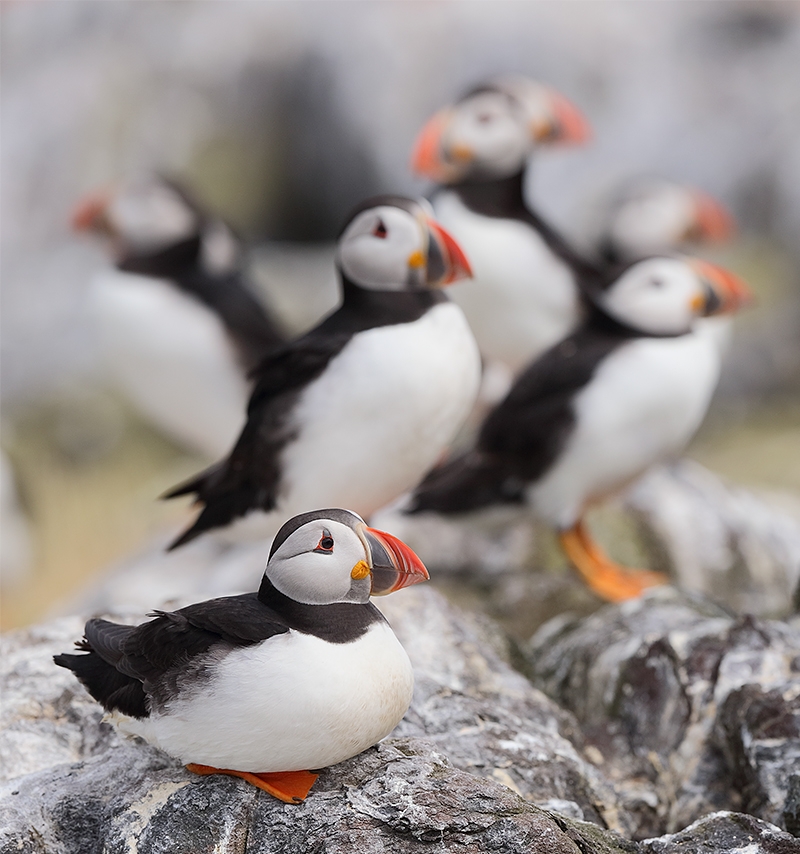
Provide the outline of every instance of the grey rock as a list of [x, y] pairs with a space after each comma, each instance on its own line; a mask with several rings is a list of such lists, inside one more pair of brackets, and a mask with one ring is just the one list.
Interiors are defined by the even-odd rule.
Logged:
[[759, 495], [747, 489], [730, 484], [692, 460], [683, 459], [670, 465], [656, 467], [643, 477], [626, 496], [626, 505], [640, 516], [666, 558], [666, 568], [682, 588], [708, 595], [736, 610], [766, 616], [783, 616], [791, 611], [793, 593], [800, 580], [800, 512], [795, 498], [793, 509], [775, 497]]
[[715, 854], [723, 851], [727, 854], [799, 854], [800, 843], [790, 835], [763, 821], [751, 816], [723, 811], [704, 817], [678, 833], [644, 841], [641, 847], [642, 854]]
[[785, 812], [791, 818], [794, 802], [789, 799], [789, 779], [798, 769], [798, 663], [800, 659], [800, 624], [734, 616], [706, 599], [663, 587], [636, 601], [606, 607], [585, 620], [555, 619], [541, 628], [526, 650], [533, 682], [576, 716], [589, 743], [588, 754], [595, 748], [606, 761], [601, 767], [624, 790], [633, 783], [650, 792], [652, 807], [642, 798], [639, 812], [640, 828], [653, 834], [679, 828], [716, 809], [741, 809], [786, 828]]
[[537, 854], [633, 854], [637, 847], [606, 830], [546, 814], [501, 785], [455, 769], [433, 745], [423, 740], [393, 738], [353, 759], [323, 772], [311, 797], [301, 806], [285, 806], [240, 780], [225, 777], [197, 778], [153, 748], [137, 745], [119, 746], [83, 763], [51, 769], [5, 785], [0, 793], [4, 831], [0, 832], [0, 851], [78, 853], [99, 851], [185, 854], [216, 851], [258, 854], [449, 851], [478, 852], [495, 851]]
[[[416, 689], [411, 709], [394, 735], [427, 747], [413, 749], [435, 769], [425, 774], [436, 776], [440, 756], [448, 756], [444, 777], [458, 773], [473, 792], [466, 800], [474, 806], [484, 785], [492, 791], [501, 784], [517, 804], [513, 812], [528, 817], [524, 803], [544, 803], [551, 809], [629, 834], [631, 829], [616, 791], [580, 752], [581, 735], [574, 721], [504, 661], [505, 641], [490, 625], [458, 612], [432, 589], [417, 588], [380, 601], [410, 655], [416, 671]], [[70, 815], [66, 825], [82, 828], [100, 809], [100, 802], [116, 816], [140, 809], [133, 804], [157, 802], [164, 790], [190, 778], [170, 759], [146, 746], [130, 744], [101, 720], [102, 712], [69, 673], [52, 665], [51, 654], [68, 649], [81, 634], [82, 619], [67, 617], [50, 625], [9, 634], [4, 639], [4, 717], [0, 734], [0, 756], [11, 789], [5, 789], [10, 827], [33, 826], [45, 838], [58, 839], [61, 813]], [[54, 773], [61, 782], [48, 803], [18, 807]], [[441, 833], [468, 833], [466, 818], [440, 827]], [[363, 770], [362, 781], [367, 785], [367, 758], [351, 766]], [[341, 768], [325, 771], [324, 779], [340, 780]], [[314, 798], [327, 798], [324, 781], [314, 790]], [[487, 818], [484, 832], [503, 835]], [[67, 842], [45, 850], [72, 851]], [[99, 775], [96, 785], [85, 782], [87, 773]], [[524, 841], [529, 830], [508, 830]], [[218, 781], [223, 792], [236, 785], [230, 781]], [[127, 781], [143, 778], [142, 786], [129, 788]], [[93, 805], [85, 814], [80, 812], [88, 797]], [[131, 623], [142, 616], [122, 615]], [[105, 844], [114, 849], [109, 835]]]

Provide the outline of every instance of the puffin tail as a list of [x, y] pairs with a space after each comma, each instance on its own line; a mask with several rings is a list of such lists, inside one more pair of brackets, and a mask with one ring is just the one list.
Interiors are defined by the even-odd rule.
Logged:
[[495, 460], [476, 451], [472, 451], [453, 459], [430, 471], [413, 493], [405, 513], [410, 514], [431, 511], [447, 515], [465, 513], [496, 504], [516, 504], [523, 503], [522, 482], [513, 476]]
[[[94, 649], [90, 641], [85, 638], [75, 644], [78, 650], [82, 650], [81, 654], [62, 653], [53, 657], [55, 664], [72, 671], [93, 698], [102, 704], [107, 711], [118, 711], [133, 717], [143, 718], [149, 715], [144, 689], [140, 680], [120, 672], [115, 665]], [[101, 620], [93, 620], [86, 624], [86, 636], [92, 635], [93, 629], [99, 629], [102, 634], [107, 626], [118, 639], [134, 630], [132, 626], [121, 626]]]

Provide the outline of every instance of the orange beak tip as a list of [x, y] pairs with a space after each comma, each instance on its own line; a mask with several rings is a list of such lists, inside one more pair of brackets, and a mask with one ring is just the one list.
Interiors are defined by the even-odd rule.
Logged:
[[76, 204], [71, 213], [70, 222], [72, 229], [79, 232], [91, 230], [105, 211], [110, 201], [109, 192], [97, 192], [88, 195]]
[[592, 137], [591, 127], [584, 115], [571, 101], [559, 93], [551, 92], [555, 129], [552, 140], [561, 144], [583, 145], [590, 141]]

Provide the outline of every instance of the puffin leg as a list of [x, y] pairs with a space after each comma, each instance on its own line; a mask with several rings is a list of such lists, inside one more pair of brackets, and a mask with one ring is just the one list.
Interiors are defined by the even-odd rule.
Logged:
[[608, 601], [617, 602], [638, 597], [648, 588], [668, 583], [668, 578], [663, 574], [647, 570], [632, 569], [621, 566], [608, 557], [593, 539], [581, 519], [571, 528], [559, 533], [559, 540], [564, 551], [583, 577], [589, 587], [599, 596]]
[[246, 772], [228, 769], [222, 769], [205, 765], [191, 763], [186, 765], [187, 770], [199, 775], [222, 774], [241, 778], [278, 799], [287, 803], [298, 804], [305, 800], [314, 783], [319, 775], [308, 771], [301, 771], [262, 773]]

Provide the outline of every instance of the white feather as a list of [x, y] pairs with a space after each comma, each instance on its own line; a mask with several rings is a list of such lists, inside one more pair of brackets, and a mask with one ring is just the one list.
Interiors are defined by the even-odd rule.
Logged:
[[336, 644], [293, 631], [273, 637], [257, 645], [236, 650], [223, 657], [194, 691], [188, 689], [164, 711], [143, 720], [114, 716], [122, 731], [140, 736], [183, 761], [243, 771], [266, 772], [316, 769], [338, 763], [363, 751], [389, 734], [404, 716], [413, 694], [413, 672], [408, 657], [387, 623], [374, 624], [364, 635], [352, 643]]
[[567, 529], [576, 521], [587, 504], [623, 487], [654, 463], [683, 449], [702, 421], [719, 376], [719, 351], [712, 335], [693, 333], [676, 338], [653, 338], [637, 339], [622, 346], [602, 362], [592, 380], [576, 397], [574, 404], [576, 426], [559, 458], [551, 470], [529, 490], [528, 497], [537, 513], [554, 525]]
[[223, 325], [216, 315], [191, 296], [183, 294], [167, 281], [111, 270], [98, 276], [92, 284], [89, 299], [108, 373], [121, 391], [144, 417], [175, 440], [212, 458], [218, 458], [228, 453], [243, 426], [248, 388]]
[[442, 455], [467, 417], [476, 398], [480, 380], [480, 355], [462, 311], [449, 301], [435, 306], [414, 322], [376, 328], [357, 334], [300, 396], [292, 416], [298, 437], [284, 449], [281, 461], [285, 489], [273, 514], [253, 513], [226, 529], [235, 539], [274, 535], [276, 522], [314, 507], [347, 507], [365, 518], [415, 485]]
[[574, 276], [568, 265], [554, 254], [543, 239], [529, 226], [513, 220], [487, 217], [471, 212], [452, 190], [443, 190], [434, 195], [433, 204], [437, 219], [465, 249], [474, 274], [474, 279], [452, 285], [448, 293], [463, 310], [472, 328], [482, 353], [486, 358], [503, 362], [517, 372], [535, 357], [571, 332], [580, 318], [579, 296]]

